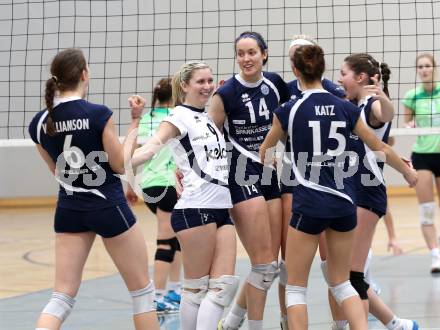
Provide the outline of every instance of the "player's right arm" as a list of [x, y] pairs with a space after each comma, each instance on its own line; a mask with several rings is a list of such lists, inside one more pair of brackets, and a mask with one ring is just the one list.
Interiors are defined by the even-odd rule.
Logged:
[[39, 153], [43, 159], [46, 163], [51, 173], [55, 175], [55, 172], [56, 166], [54, 162], [50, 156], [47, 152], [41, 145], [42, 144], [37, 144], [37, 149]]
[[[272, 125], [261, 146], [259, 151], [261, 163], [265, 165], [273, 164], [273, 151], [279, 140], [286, 139], [286, 133], [283, 129], [281, 123], [276, 114], [273, 117], [273, 121]], [[266, 155], [267, 151], [269, 151], [269, 155]]]
[[122, 145], [121, 144], [117, 135], [114, 123], [111, 117], [110, 117], [105, 126], [102, 135], [102, 139], [104, 150], [108, 156], [109, 165], [115, 173], [121, 174], [125, 174], [125, 160], [128, 159], [132, 155], [136, 142], [137, 135], [136, 130], [138, 128], [142, 112], [145, 105], [145, 99], [139, 96], [135, 95], [128, 99], [131, 110], [131, 115], [132, 121], [128, 130], [127, 135]]
[[171, 123], [167, 121], [162, 121], [159, 127], [154, 135], [141, 147], [135, 150], [132, 159], [132, 166], [135, 167], [150, 160], [165, 145], [169, 140], [178, 136], [181, 134], [178, 128]]
[[221, 98], [218, 94], [215, 94], [211, 100], [211, 104], [208, 111], [208, 114], [211, 119], [216, 125], [219, 130], [223, 131], [223, 126], [226, 119], [226, 113], [225, 111], [223, 102]]

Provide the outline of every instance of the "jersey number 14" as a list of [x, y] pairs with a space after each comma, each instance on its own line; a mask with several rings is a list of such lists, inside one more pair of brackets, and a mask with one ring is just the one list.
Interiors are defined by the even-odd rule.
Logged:
[[[260, 117], [264, 116], [267, 121], [270, 117], [270, 113], [267, 106], [264, 98], [260, 98], [259, 105], [258, 113]], [[248, 101], [245, 105], [248, 109], [250, 117], [251, 123], [256, 123], [256, 116], [255, 111], [253, 105], [251, 101]]]

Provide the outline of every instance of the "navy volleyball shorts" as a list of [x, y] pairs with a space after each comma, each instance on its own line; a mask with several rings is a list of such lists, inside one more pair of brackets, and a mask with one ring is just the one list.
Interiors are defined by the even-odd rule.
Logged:
[[357, 225], [357, 221], [356, 212], [350, 215], [341, 217], [327, 218], [319, 218], [307, 216], [296, 212], [294, 212], [292, 218], [289, 225], [296, 229], [305, 233], [315, 235], [319, 234], [328, 228], [332, 229], [339, 232], [346, 232], [354, 229]]
[[205, 225], [212, 223], [216, 223], [218, 228], [225, 225], [233, 225], [232, 221], [229, 214], [228, 209], [219, 209], [189, 208], [184, 209], [173, 209], [171, 217], [171, 224], [173, 229], [176, 233], [183, 230]]
[[153, 187], [143, 188], [143, 195], [144, 201], [148, 208], [155, 214], [156, 214], [158, 208], [165, 212], [171, 213], [174, 207], [177, 202], [177, 192], [173, 186], [164, 186], [160, 187], [157, 186]]
[[109, 238], [114, 237], [123, 233], [133, 226], [136, 221], [136, 219], [127, 203], [102, 209], [82, 211], [80, 210], [74, 210], [58, 207], [55, 212], [54, 227], [56, 233], [78, 233], [91, 231], [105, 238]]

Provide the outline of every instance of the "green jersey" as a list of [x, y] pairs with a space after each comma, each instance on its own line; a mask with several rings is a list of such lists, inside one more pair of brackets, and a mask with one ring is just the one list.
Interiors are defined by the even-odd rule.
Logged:
[[[407, 92], [403, 100], [403, 104], [410, 110], [411, 110], [415, 118], [416, 127], [440, 127], [440, 84], [437, 84], [431, 94], [427, 93], [423, 87], [421, 86]], [[420, 153], [440, 153], [440, 135], [425, 135], [421, 136], [418, 136], [416, 142], [413, 147], [413, 152]]]
[[[150, 161], [146, 163], [142, 171], [141, 188], [175, 186], [175, 166], [171, 151], [167, 146], [160, 150], [156, 156]], [[147, 138], [152, 136], [163, 119], [168, 116], [170, 110], [167, 108], [155, 108], [150, 112], [143, 116], [140, 122], [138, 132], [138, 136]]]

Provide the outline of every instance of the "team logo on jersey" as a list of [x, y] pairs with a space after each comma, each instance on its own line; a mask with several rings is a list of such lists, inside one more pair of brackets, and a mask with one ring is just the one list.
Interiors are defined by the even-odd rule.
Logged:
[[245, 93], [241, 95], [242, 101], [243, 102], [245, 103], [246, 102], [250, 101], [249, 94]]
[[295, 95], [291, 95], [290, 99], [291, 97], [291, 100], [294, 100], [298, 97]]
[[201, 121], [198, 116], [194, 116], [195, 121], [196, 119], [196, 123], [202, 122]]
[[358, 140], [360, 138], [358, 136], [350, 132], [349, 138], [354, 140]]
[[261, 91], [263, 94], [264, 95], [268, 95], [269, 93], [269, 88], [266, 84], [262, 84], [261, 87]]

